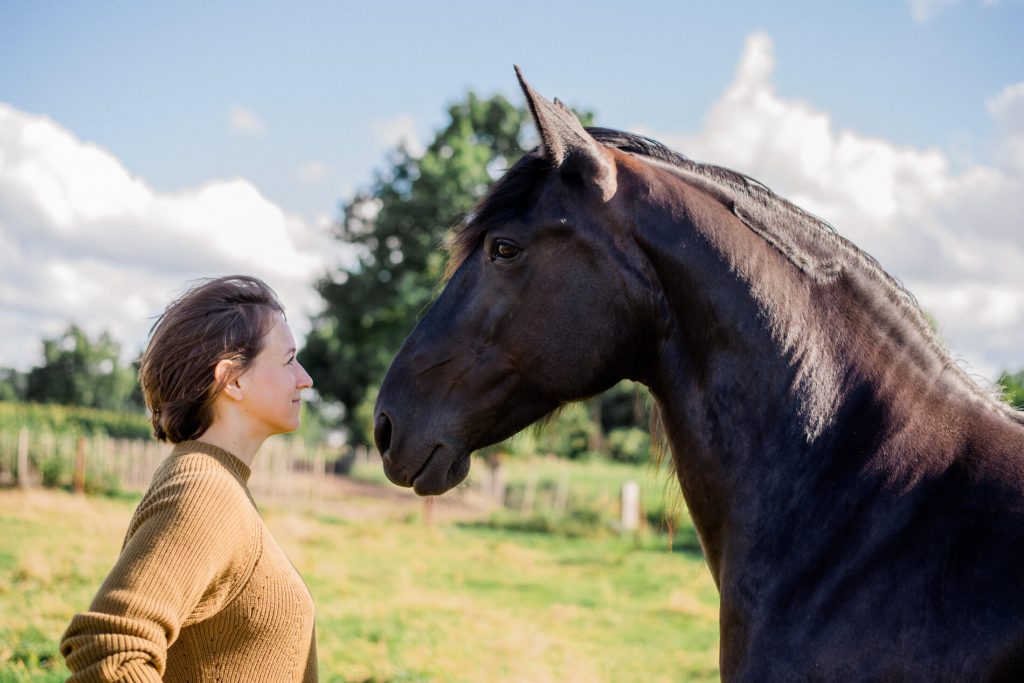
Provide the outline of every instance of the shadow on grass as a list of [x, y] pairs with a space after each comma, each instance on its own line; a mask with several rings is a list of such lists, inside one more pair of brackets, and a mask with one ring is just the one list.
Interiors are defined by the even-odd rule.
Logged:
[[528, 515], [498, 512], [485, 519], [456, 523], [460, 528], [494, 530], [515, 533], [545, 535], [562, 538], [603, 540], [618, 538], [628, 541], [632, 534], [635, 549], [647, 552], [663, 552], [682, 555], [697, 559], [703, 559], [703, 551], [694, 528], [690, 524], [674, 530], [671, 536], [665, 527], [658, 528], [650, 526], [645, 530], [633, 534], [619, 532], [607, 521], [586, 511], [583, 515], [573, 511], [562, 517], [540, 513]]
[[4, 659], [0, 661], [0, 681], [51, 681], [63, 681], [67, 673], [63, 666], [63, 662], [56, 645], [48, 636], [30, 625], [27, 629], [18, 631], [0, 630], [0, 640], [8, 645]]
[[[114, 487], [94, 488], [87, 485], [84, 495], [91, 497], [102, 498], [116, 501], [135, 502], [141, 499], [143, 491], [139, 490]], [[28, 490], [57, 490], [69, 493], [74, 493], [73, 487], [70, 483], [52, 486], [33, 486]], [[0, 491], [19, 491], [24, 489], [14, 483], [6, 484], [0, 485]], [[1, 678], [0, 683], [3, 683]]]

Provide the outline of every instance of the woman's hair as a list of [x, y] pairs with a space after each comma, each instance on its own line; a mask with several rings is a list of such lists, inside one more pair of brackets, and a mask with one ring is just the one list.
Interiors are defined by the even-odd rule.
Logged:
[[[214, 420], [213, 403], [224, 387], [247, 369], [261, 349], [265, 335], [273, 328], [277, 314], [285, 313], [274, 291], [261, 280], [251, 276], [233, 275], [198, 282], [168, 306], [152, 327], [149, 343], [141, 359], [139, 378], [146, 403], [151, 412], [154, 435], [158, 440], [174, 443], [197, 438], [207, 430]], [[221, 360], [232, 361], [232, 372], [216, 381], [215, 368]]]

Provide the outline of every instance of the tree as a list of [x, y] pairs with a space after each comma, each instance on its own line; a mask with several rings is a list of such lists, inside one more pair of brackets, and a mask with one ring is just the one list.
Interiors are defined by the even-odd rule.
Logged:
[[997, 384], [1001, 386], [1003, 391], [1004, 400], [1018, 410], [1024, 410], [1024, 369], [1014, 374], [1004, 372], [998, 379]]
[[0, 401], [18, 401], [23, 400], [25, 394], [27, 382], [27, 373], [21, 372], [12, 368], [0, 368]]
[[439, 132], [424, 153], [418, 157], [401, 147], [393, 153], [391, 169], [342, 207], [342, 215], [336, 227], [337, 238], [360, 248], [358, 263], [353, 269], [328, 275], [317, 284], [326, 305], [316, 321], [299, 358], [314, 378], [318, 392], [326, 399], [340, 402], [344, 408], [343, 422], [355, 442], [370, 443], [370, 434], [357, 409], [369, 399], [381, 381], [390, 361], [436, 293], [447, 262], [443, 247], [446, 232], [481, 198], [491, 182], [520, 157], [529, 118], [525, 109], [517, 108], [500, 95], [485, 100], [470, 92], [466, 99], [449, 107], [449, 123]]
[[26, 400], [42, 403], [55, 403], [111, 410], [140, 409], [141, 405], [134, 371], [120, 364], [120, 346], [104, 331], [94, 342], [77, 325], [70, 325], [61, 336], [43, 341], [43, 364], [34, 368], [28, 373], [24, 396]]
[[[317, 283], [326, 308], [315, 320], [299, 359], [313, 377], [319, 395], [344, 406], [342, 421], [354, 442], [371, 442], [373, 403], [389, 362], [439, 289], [447, 258], [443, 248], [446, 234], [484, 194], [488, 187], [532, 145], [533, 124], [525, 107], [517, 108], [500, 95], [485, 100], [470, 92], [464, 100], [449, 107], [447, 125], [440, 130], [422, 155], [417, 157], [402, 147], [393, 152], [390, 169], [344, 206], [336, 230], [337, 238], [360, 248], [358, 262], [351, 270], [330, 274]], [[570, 410], [558, 424], [575, 415], [576, 433], [588, 435], [591, 451], [603, 443], [603, 433], [615, 428], [646, 427], [646, 411], [636, 411], [635, 389], [630, 385], [591, 400], [589, 412], [592, 425], [583, 425], [585, 415]], [[586, 125], [594, 118], [591, 112], [578, 114]]]

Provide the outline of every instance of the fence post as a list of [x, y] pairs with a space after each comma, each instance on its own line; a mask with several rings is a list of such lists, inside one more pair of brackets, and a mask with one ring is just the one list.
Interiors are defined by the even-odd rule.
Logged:
[[524, 514], [532, 514], [535, 505], [536, 491], [538, 483], [538, 476], [535, 470], [531, 470], [528, 477], [527, 482], [525, 486], [521, 503], [520, 512]]
[[29, 487], [28, 454], [29, 448], [29, 433], [26, 425], [19, 428], [17, 459], [17, 478], [19, 487], [24, 489]]
[[503, 508], [505, 504], [506, 487], [505, 478], [505, 468], [500, 458], [496, 460], [491, 468], [491, 483], [492, 498], [495, 502], [498, 508]]
[[621, 495], [622, 504], [621, 517], [621, 527], [624, 532], [635, 532], [639, 526], [639, 485], [634, 481], [628, 481], [623, 484]]
[[84, 493], [85, 489], [86, 455], [86, 449], [87, 441], [85, 436], [79, 436], [77, 443], [73, 480], [73, 493], [80, 494]]
[[129, 462], [130, 472], [129, 476], [130, 486], [134, 487], [140, 484], [142, 478], [143, 460], [145, 456], [145, 442], [134, 440], [131, 443], [131, 454]]
[[569, 470], [564, 464], [561, 468], [561, 472], [556, 493], [556, 498], [555, 502], [556, 514], [563, 516], [566, 514], [568, 505], [570, 488]]
[[315, 505], [318, 512], [322, 509], [324, 497], [324, 492], [326, 476], [326, 457], [322, 447], [317, 447], [315, 450], [313, 469], [315, 492]]
[[433, 514], [434, 506], [435, 496], [425, 496], [422, 501], [422, 516], [425, 526], [432, 527], [434, 522]]

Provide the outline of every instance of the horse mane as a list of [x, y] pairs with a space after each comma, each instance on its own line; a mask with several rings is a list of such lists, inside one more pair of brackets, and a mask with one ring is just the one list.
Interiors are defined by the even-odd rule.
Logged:
[[[983, 390], [951, 357], [940, 338], [925, 317], [916, 299], [899, 281], [883, 269], [875, 259], [838, 233], [833, 226], [776, 194], [762, 183], [744, 174], [719, 166], [696, 162], [647, 137], [613, 129], [591, 127], [586, 130], [601, 144], [652, 161], [717, 198], [745, 224], [813, 281], [823, 283], [831, 282], [847, 270], [855, 270], [880, 286], [882, 294], [898, 311], [900, 319], [932, 360], [951, 373], [965, 391], [985, 405], [1024, 425], [1024, 412], [1017, 411], [999, 399], [995, 392]], [[449, 278], [477, 245], [489, 227], [522, 218], [531, 206], [552, 164], [535, 149], [519, 159], [490, 189], [453, 232], [448, 242], [449, 260], [445, 280]]]

